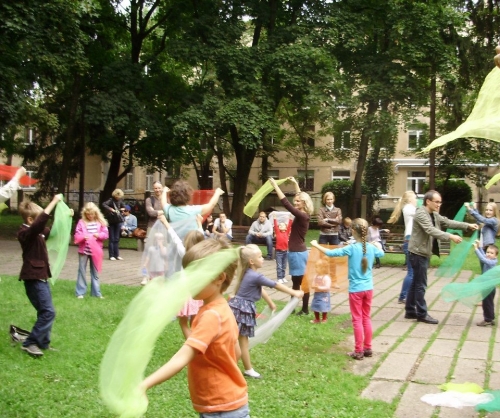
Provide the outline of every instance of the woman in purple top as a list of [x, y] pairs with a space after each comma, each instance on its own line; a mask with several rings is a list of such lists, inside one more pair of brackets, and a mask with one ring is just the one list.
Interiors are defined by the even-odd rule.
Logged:
[[[305, 273], [308, 256], [308, 251], [305, 243], [305, 239], [309, 226], [310, 216], [314, 211], [312, 200], [308, 194], [300, 191], [300, 187], [294, 177], [288, 177], [288, 180], [294, 183], [296, 193], [292, 205], [285, 196], [273, 178], [269, 179], [284, 207], [295, 216], [292, 224], [289, 242], [288, 258], [289, 262], [289, 270], [293, 284], [292, 289], [299, 290]], [[309, 298], [309, 293], [305, 293], [303, 297], [303, 305], [302, 310], [297, 313], [297, 315], [305, 315], [309, 314], [308, 304]]]

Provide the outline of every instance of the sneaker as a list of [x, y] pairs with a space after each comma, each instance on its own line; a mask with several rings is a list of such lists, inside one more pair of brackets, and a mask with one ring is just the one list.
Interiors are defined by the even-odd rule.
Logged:
[[123, 258], [119, 256], [117, 257], [116, 258], [116, 259], [121, 261], [122, 259], [123, 261]]
[[82, 299], [85, 297], [83, 295], [79, 295], [78, 294], [77, 299]]
[[282, 284], [284, 284], [284, 280], [283, 279], [279, 279], [278, 278], [277, 283]]
[[140, 284], [143, 286], [147, 285], [148, 284], [148, 280], [147, 278], [143, 278], [143, 279]]
[[29, 354], [35, 357], [38, 357], [43, 356], [44, 353], [43, 353], [37, 345], [33, 344], [26, 346], [21, 346], [21, 350], [25, 351]]
[[363, 360], [364, 356], [364, 352], [356, 352], [355, 351], [347, 353], [347, 355], [356, 360]]
[[15, 332], [11, 334], [11, 338], [13, 342], [17, 343], [21, 343], [25, 341], [27, 338], [27, 336], [22, 335], [16, 332]]
[[284, 283], [288, 283], [288, 281], [285, 277], [283, 280]]
[[321, 321], [322, 323], [326, 323], [327, 321], [326, 317], [325, 319], [322, 319]]
[[258, 373], [253, 369], [249, 370], [244, 371], [244, 375], [250, 377], [257, 379], [261, 379], [261, 375]]
[[405, 304], [406, 302], [406, 300], [404, 299], [398, 299], [398, 304]]
[[363, 351], [364, 357], [372, 357], [373, 353], [371, 349], [364, 349], [364, 353]]
[[272, 256], [268, 256], [264, 258], [266, 259], [264, 260], [271, 261], [273, 260]]
[[479, 322], [478, 321], [477, 326], [483, 327], [492, 326], [496, 325], [495, 324], [495, 321], [486, 321], [484, 320]]
[[11, 324], [9, 330], [10, 335], [13, 342], [16, 343], [22, 343], [26, 340], [30, 333], [29, 331], [23, 329]]
[[116, 258], [114, 257], [110, 257], [109, 260], [112, 261], [116, 261]]
[[321, 322], [321, 320], [317, 319], [313, 319], [315, 320], [311, 320], [310, 323], [313, 324], [320, 324]]
[[309, 314], [309, 312], [306, 312], [302, 310], [299, 311], [295, 314], [298, 316], [310, 315]]

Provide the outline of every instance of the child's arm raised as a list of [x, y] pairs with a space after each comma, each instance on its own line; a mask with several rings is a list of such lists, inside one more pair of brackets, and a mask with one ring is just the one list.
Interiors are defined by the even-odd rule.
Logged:
[[318, 244], [317, 240], [313, 240], [310, 242], [311, 246], [312, 246], [316, 248], [325, 254], [328, 249]]
[[61, 200], [62, 199], [61, 195], [57, 194], [59, 195], [55, 195], [52, 200], [47, 206], [44, 210], [44, 213], [49, 214], [50, 214], [55, 207]]
[[188, 364], [192, 361], [196, 353], [195, 349], [185, 344], [178, 351], [166, 364], [146, 378], [142, 383], [141, 386], [145, 391], [167, 380], [168, 380], [179, 372]]
[[262, 297], [266, 302], [270, 308], [273, 312], [276, 310], [276, 306], [270, 297], [265, 290], [266, 289], [262, 289]]

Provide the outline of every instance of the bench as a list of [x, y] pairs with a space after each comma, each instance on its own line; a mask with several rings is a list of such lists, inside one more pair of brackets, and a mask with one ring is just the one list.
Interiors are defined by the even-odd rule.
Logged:
[[[404, 237], [404, 233], [387, 233], [381, 232], [381, 237], [384, 242], [385, 246], [385, 253], [392, 254], [404, 254], [403, 249]], [[449, 255], [450, 251], [450, 241], [439, 241], [440, 254]]]

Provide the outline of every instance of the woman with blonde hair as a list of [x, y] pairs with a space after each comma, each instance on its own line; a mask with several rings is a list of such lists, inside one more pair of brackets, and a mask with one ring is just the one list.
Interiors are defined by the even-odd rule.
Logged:
[[108, 238], [108, 223], [99, 209], [93, 202], [89, 202], [82, 208], [81, 217], [76, 227], [74, 237], [74, 242], [78, 245], [79, 263], [78, 274], [75, 293], [77, 298], [82, 299], [87, 291], [86, 274], [86, 269], [88, 261], [90, 261], [91, 291], [91, 296], [102, 298], [99, 281], [98, 274], [101, 270], [103, 255], [103, 241]]
[[119, 256], [119, 244], [121, 228], [121, 224], [123, 223], [124, 219], [121, 213], [122, 208], [125, 209], [125, 206], [123, 202], [124, 192], [120, 189], [115, 189], [112, 193], [112, 197], [101, 204], [104, 210], [104, 215], [109, 223], [109, 257], [110, 261], [123, 260], [123, 258]]
[[408, 246], [413, 226], [413, 219], [415, 214], [417, 203], [417, 197], [414, 191], [410, 190], [405, 192], [398, 202], [387, 223], [396, 223], [403, 213], [405, 229], [404, 234], [403, 251], [406, 257], [407, 274], [403, 281], [402, 288], [397, 303], [404, 304], [413, 279], [413, 269], [409, 261]]
[[[294, 185], [296, 193], [293, 200], [293, 205], [290, 203], [273, 178], [269, 178], [269, 181], [274, 188], [283, 206], [295, 216], [292, 223], [289, 241], [288, 259], [289, 263], [289, 270], [292, 280], [292, 290], [300, 290], [303, 277], [305, 273], [308, 257], [308, 251], [305, 243], [305, 239], [309, 226], [310, 217], [314, 210], [312, 200], [308, 194], [300, 191], [300, 187], [294, 177], [287, 177]], [[309, 315], [308, 305], [309, 299], [309, 293], [304, 293], [302, 309], [296, 315]]]
[[341, 209], [334, 206], [335, 197], [332, 192], [325, 192], [322, 198], [322, 202], [324, 206], [319, 209], [318, 214], [318, 225], [320, 228], [320, 233], [318, 241], [321, 244], [340, 245], [339, 236], [339, 229], [342, 222], [342, 214]]

